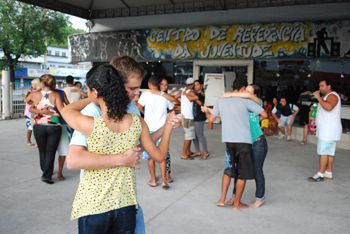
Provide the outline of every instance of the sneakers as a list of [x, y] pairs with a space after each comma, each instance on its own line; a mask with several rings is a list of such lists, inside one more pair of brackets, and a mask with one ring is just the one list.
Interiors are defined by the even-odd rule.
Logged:
[[287, 141], [291, 141], [291, 136], [287, 136]]
[[317, 172], [314, 176], [308, 178], [309, 181], [314, 182], [320, 182], [324, 181], [324, 176], [321, 172]]
[[332, 172], [325, 171], [324, 175], [323, 173], [325, 179], [329, 179], [332, 180], [333, 178]]
[[283, 139], [284, 137], [284, 135], [280, 133], [279, 134], [277, 137], [279, 139]]

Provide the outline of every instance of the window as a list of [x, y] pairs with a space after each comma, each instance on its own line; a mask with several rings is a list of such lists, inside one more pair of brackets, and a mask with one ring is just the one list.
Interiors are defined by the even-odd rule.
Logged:
[[48, 55], [51, 55], [52, 53], [52, 51], [50, 50], [48, 50]]
[[66, 57], [66, 52], [62, 52], [62, 57]]
[[59, 51], [55, 51], [55, 56], [60, 56], [60, 55]]

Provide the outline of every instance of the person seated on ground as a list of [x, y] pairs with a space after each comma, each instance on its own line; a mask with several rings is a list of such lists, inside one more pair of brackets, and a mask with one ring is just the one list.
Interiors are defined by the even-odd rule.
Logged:
[[274, 135], [275, 132], [273, 130], [277, 129], [275, 128], [273, 128], [274, 123], [273, 122], [272, 112], [272, 105], [268, 102], [265, 99], [263, 107], [268, 116], [267, 117], [262, 119], [261, 122], [261, 127], [265, 135], [268, 136]]
[[276, 128], [275, 128], [276, 130], [274, 136], [279, 136], [277, 135], [279, 131], [278, 127], [278, 123], [281, 116], [280, 109], [281, 104], [279, 102], [279, 98], [276, 97], [272, 99], [272, 109], [273, 111], [276, 107], [276, 111], [277, 109], [276, 113], [273, 113], [271, 110], [272, 119], [269, 120], [273, 120], [273, 124], [274, 123]]

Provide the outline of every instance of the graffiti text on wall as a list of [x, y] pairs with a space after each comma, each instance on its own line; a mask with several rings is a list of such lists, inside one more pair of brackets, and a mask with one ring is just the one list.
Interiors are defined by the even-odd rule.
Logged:
[[148, 45], [148, 49], [154, 53], [155, 57], [160, 56], [165, 54], [173, 58], [258, 58], [294, 55], [306, 55], [305, 44], [307, 37], [308, 24], [296, 23], [294, 24], [277, 24], [255, 25], [240, 25], [200, 28], [170, 29], [155, 29], [151, 31], [147, 39]]
[[138, 60], [158, 59], [218, 59], [251, 58], [298, 57], [350, 57], [350, 20], [322, 22], [313, 23], [309, 22], [260, 24], [209, 26], [203, 27], [169, 28], [160, 28], [140, 30], [94, 33], [75, 35], [69, 37], [72, 62], [89, 61], [109, 61], [113, 56], [128, 55]]

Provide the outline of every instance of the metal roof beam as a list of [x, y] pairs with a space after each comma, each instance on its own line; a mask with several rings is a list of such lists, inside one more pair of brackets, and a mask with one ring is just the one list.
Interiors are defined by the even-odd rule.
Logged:
[[127, 8], [130, 9], [130, 6], [124, 1], [126, 0], [120, 0], [123, 5]]
[[19, 1], [41, 7], [53, 10], [58, 11], [79, 17], [87, 19], [89, 18], [89, 11], [87, 10], [71, 4], [56, 0], [17, 0]]

